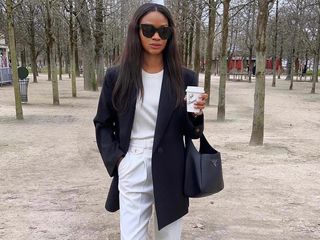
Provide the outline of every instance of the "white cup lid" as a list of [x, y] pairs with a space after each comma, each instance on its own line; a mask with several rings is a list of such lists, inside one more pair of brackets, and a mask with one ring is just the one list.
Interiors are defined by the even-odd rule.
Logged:
[[193, 86], [188, 86], [186, 90], [188, 92], [203, 93], [204, 93], [204, 88], [203, 87]]

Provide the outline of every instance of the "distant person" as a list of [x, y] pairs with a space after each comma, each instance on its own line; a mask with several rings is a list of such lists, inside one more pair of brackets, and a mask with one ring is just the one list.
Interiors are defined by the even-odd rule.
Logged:
[[183, 189], [185, 165], [185, 150], [183, 138], [186, 135], [192, 138], [199, 138], [203, 131], [204, 118], [202, 113], [208, 95], [203, 93], [194, 106], [200, 110], [200, 114], [188, 113], [184, 99], [186, 86], [198, 84], [197, 75], [192, 71], [182, 67], [176, 42], [176, 35], [173, 19], [166, 7], [153, 3], [147, 3], [138, 8], [129, 24], [126, 43], [119, 65], [108, 69], [105, 78], [94, 122], [96, 129], [97, 144], [108, 172], [113, 178], [106, 204], [107, 211], [116, 211], [120, 208], [120, 228], [122, 240], [146, 240], [153, 204], [155, 209], [155, 240], [179, 240], [181, 236], [182, 222], [181, 218], [188, 212], [189, 200], [183, 193]]
[[302, 71], [302, 76], [305, 76], [307, 72], [307, 65], [305, 64]]

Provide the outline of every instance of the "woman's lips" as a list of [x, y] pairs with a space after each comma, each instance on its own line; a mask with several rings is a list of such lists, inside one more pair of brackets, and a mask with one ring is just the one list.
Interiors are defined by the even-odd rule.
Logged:
[[151, 48], [157, 49], [161, 48], [162, 45], [160, 44], [150, 44]]

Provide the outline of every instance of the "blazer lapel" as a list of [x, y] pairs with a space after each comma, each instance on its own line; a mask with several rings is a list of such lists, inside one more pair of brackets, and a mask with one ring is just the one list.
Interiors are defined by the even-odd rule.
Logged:
[[173, 111], [175, 109], [176, 99], [175, 95], [174, 95], [172, 90], [170, 88], [170, 81], [169, 76], [165, 67], [163, 78], [160, 96], [159, 103], [157, 118], [155, 131], [153, 148], [153, 152], [156, 150], [165, 131]]

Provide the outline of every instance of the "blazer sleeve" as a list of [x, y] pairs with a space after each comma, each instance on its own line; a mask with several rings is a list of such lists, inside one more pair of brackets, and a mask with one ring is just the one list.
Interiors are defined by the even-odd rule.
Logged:
[[119, 144], [119, 140], [117, 130], [117, 113], [113, 106], [112, 101], [112, 94], [114, 78], [115, 78], [114, 70], [108, 69], [107, 73], [106, 73], [98, 104], [97, 113], [93, 121], [95, 126], [96, 137], [96, 141], [102, 158], [105, 166], [110, 176], [114, 176], [117, 170], [117, 161], [126, 154], [120, 149]]
[[[186, 121], [184, 121], [185, 125], [184, 123], [185, 134], [189, 137], [193, 139], [194, 139], [201, 138], [199, 137], [203, 134], [204, 126], [204, 114], [200, 115], [196, 117], [191, 113], [187, 112], [186, 102], [185, 104], [185, 111]], [[196, 73], [192, 71], [188, 70], [190, 71], [187, 76], [186, 86], [198, 86], [198, 77]]]

